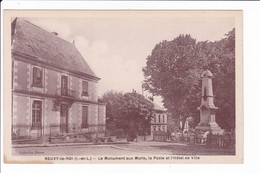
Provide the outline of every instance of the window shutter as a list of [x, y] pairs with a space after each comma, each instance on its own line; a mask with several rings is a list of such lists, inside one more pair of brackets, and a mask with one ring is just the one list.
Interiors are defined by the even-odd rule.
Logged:
[[87, 106], [83, 106], [82, 109], [82, 127], [87, 127], [88, 123], [88, 107]]
[[88, 95], [88, 82], [87, 81], [83, 81], [82, 84], [82, 94], [84, 95]]
[[39, 68], [35, 67], [33, 67], [33, 85], [38, 87], [42, 87], [43, 81], [42, 82], [43, 76], [43, 70]]
[[39, 84], [42, 85], [42, 83], [43, 77], [42, 79], [43, 75], [43, 70], [42, 69], [38, 69], [39, 71], [39, 76], [40, 74], [38, 81], [39, 79]]
[[42, 115], [41, 116], [42, 113], [42, 102], [37, 102], [39, 103], [40, 115], [41, 117]]
[[33, 84], [36, 84], [37, 82], [37, 68], [34, 67], [33, 70]]
[[41, 78], [41, 70], [37, 68], [37, 78]]
[[163, 115], [162, 114], [163, 118], [163, 123], [165, 123], [165, 116]]

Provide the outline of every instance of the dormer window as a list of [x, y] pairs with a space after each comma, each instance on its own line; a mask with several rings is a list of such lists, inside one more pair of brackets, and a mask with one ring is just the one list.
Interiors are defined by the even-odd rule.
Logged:
[[82, 96], [88, 96], [89, 95], [88, 90], [88, 82], [86, 81], [82, 81]]
[[39, 87], [43, 87], [43, 69], [38, 67], [33, 67], [33, 77], [32, 86]]

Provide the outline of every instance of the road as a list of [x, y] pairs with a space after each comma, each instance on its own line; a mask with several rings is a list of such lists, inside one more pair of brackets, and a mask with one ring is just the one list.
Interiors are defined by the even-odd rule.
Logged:
[[47, 156], [56, 155], [69, 155], [73, 156], [86, 155], [96, 156], [101, 155], [112, 156], [135, 155], [195, 155], [235, 155], [235, 149], [225, 149], [210, 147], [203, 145], [195, 145], [181, 144], [166, 142], [132, 142], [129, 144], [122, 144], [100, 145], [88, 145], [66, 146], [39, 147], [21, 147], [13, 148], [13, 155], [43, 155]]

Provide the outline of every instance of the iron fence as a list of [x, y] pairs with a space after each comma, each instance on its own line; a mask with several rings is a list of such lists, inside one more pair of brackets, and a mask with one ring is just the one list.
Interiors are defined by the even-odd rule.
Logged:
[[71, 123], [67, 124], [52, 124], [48, 126], [35, 126], [23, 124], [16, 125], [12, 125], [12, 143], [40, 143], [46, 141], [44, 140], [51, 141], [51, 139], [57, 139], [61, 140], [72, 136], [78, 138], [79, 136], [83, 136], [89, 138], [87, 139], [96, 138], [101, 138], [106, 136], [106, 129], [105, 124], [92, 125], [88, 125], [83, 127], [82, 126], [81, 124], [74, 123]]
[[183, 135], [179, 134], [174, 136], [171, 136], [171, 141], [176, 142], [181, 142], [193, 144], [199, 144], [206, 145], [212, 147], [230, 148], [234, 148], [235, 146], [235, 135], [230, 133], [226, 133], [222, 135], [216, 135], [210, 134], [206, 136], [203, 136], [199, 134], [189, 134]]
[[49, 128], [49, 142], [54, 143], [72, 142], [76, 142], [103, 141], [106, 135], [106, 131], [105, 124], [84, 125], [77, 123], [70, 123], [68, 124], [51, 124]]
[[11, 134], [12, 143], [38, 143], [42, 142], [43, 133], [43, 129], [44, 130], [42, 126], [34, 126], [21, 124], [19, 125], [12, 125], [12, 136]]
[[224, 135], [208, 135], [208, 136], [205, 143], [206, 143], [206, 145], [212, 146], [216, 146], [224, 148], [231, 148], [235, 147], [235, 136], [230, 134], [226, 134]]
[[87, 133], [91, 134], [96, 133], [106, 133], [106, 125], [104, 124], [96, 124], [84, 126], [81, 125], [83, 124], [77, 123], [70, 123], [66, 124], [51, 124], [49, 127], [49, 136], [58, 135], [56, 134], [63, 135], [69, 133], [76, 133], [74, 134], [81, 133]]
[[58, 88], [56, 91], [56, 95], [64, 96], [71, 97], [75, 97], [73, 98], [77, 97], [77, 91], [75, 90], [73, 90], [65, 88]]

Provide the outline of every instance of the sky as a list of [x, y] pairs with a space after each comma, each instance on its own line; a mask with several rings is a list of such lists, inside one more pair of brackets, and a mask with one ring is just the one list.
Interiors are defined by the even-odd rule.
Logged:
[[[107, 91], [112, 90], [126, 92], [130, 92], [134, 89], [141, 94], [142, 90], [141, 86], [144, 79], [142, 68], [146, 66], [146, 59], [151, 53], [156, 44], [163, 40], [172, 40], [181, 34], [189, 34], [198, 41], [215, 41], [225, 37], [225, 34], [234, 28], [235, 24], [234, 18], [229, 17], [203, 16], [198, 17], [192, 16], [191, 17], [160, 14], [146, 12], [145, 14], [135, 11], [125, 12], [126, 13], [114, 12], [113, 14], [108, 12], [96, 15], [89, 15], [85, 17], [72, 17], [64, 18], [60, 17], [46, 18], [24, 18], [32, 23], [50, 32], [57, 32], [58, 36], [70, 42], [74, 41], [76, 46], [80, 52], [97, 76], [101, 78], [98, 85], [98, 95], [101, 96]], [[161, 97], [156, 97], [154, 101], [162, 107]], [[145, 91], [145, 96], [150, 94]]]

